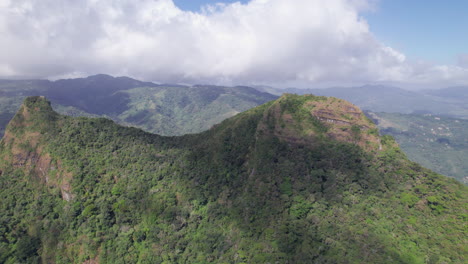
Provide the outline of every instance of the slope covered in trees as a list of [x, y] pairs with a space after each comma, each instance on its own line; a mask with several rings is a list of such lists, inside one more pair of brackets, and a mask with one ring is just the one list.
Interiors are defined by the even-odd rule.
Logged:
[[380, 137], [374, 124], [355, 106], [339, 99], [322, 97], [285, 95], [279, 99], [239, 114], [203, 133], [178, 137], [165, 137], [144, 132], [138, 129], [122, 127], [106, 119], [72, 118], [55, 113], [46, 98], [29, 96], [10, 123], [0, 146], [0, 262], [11, 263], [252, 263], [463, 263], [466, 259], [467, 187], [453, 180], [441, 176], [407, 160], [390, 136]]

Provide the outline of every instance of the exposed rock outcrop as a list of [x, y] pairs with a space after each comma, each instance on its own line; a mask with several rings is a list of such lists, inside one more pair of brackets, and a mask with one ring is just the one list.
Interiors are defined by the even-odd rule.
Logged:
[[260, 127], [261, 132], [271, 130], [275, 135], [284, 140], [293, 144], [310, 144], [314, 142], [313, 137], [323, 135], [339, 141], [347, 142], [356, 144], [369, 151], [380, 151], [382, 148], [377, 128], [373, 122], [367, 118], [359, 108], [343, 100], [331, 97], [320, 97], [311, 95], [300, 97], [295, 95], [285, 94], [273, 104], [264, 115], [264, 120]]
[[70, 186], [71, 174], [63, 169], [59, 161], [54, 161], [50, 154], [45, 150], [42, 142], [47, 131], [47, 127], [50, 119], [54, 119], [58, 116], [53, 110], [49, 102], [42, 96], [27, 98], [18, 112], [8, 126], [2, 141], [3, 147], [10, 150], [8, 155], [3, 152], [3, 160], [13, 165], [14, 168], [23, 170], [25, 174], [33, 175], [38, 180], [50, 186], [59, 188], [62, 194], [62, 198], [69, 202], [73, 197]]

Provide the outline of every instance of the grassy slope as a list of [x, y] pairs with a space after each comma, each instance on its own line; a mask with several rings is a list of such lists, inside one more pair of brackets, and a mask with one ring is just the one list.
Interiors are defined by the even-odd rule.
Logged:
[[468, 121], [463, 119], [457, 119], [433, 115], [413, 115], [382, 113], [375, 113], [374, 115], [379, 123], [379, 127], [382, 133], [392, 135], [400, 145], [403, 151], [414, 161], [441, 174], [456, 178], [464, 183], [468, 183], [468, 165], [465, 160], [468, 155], [468, 140], [466, 132], [468, 129]]
[[[7, 135], [0, 144], [0, 201], [0, 262], [6, 263], [43, 261], [49, 263], [82, 263], [88, 259], [105, 263], [426, 263], [461, 263], [466, 261], [466, 247], [467, 187], [429, 171], [407, 160], [389, 137], [378, 138], [371, 130], [357, 130], [356, 126], [373, 125], [360, 114], [355, 120], [344, 114], [337, 119], [351, 121], [350, 125], [323, 124], [310, 114], [317, 110], [338, 111], [351, 107], [340, 107], [336, 100], [317, 97], [284, 96], [279, 100], [247, 111], [225, 121], [205, 133], [180, 137], [163, 137], [146, 133], [137, 129], [121, 127], [106, 119], [70, 118], [53, 114], [44, 99], [30, 98], [9, 126]], [[369, 139], [381, 140], [382, 151], [372, 145], [363, 150]]]

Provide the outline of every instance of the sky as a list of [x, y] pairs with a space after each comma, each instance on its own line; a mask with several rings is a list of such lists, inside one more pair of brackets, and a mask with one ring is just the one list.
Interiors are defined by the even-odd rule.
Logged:
[[456, 64], [461, 54], [468, 53], [468, 1], [464, 0], [453, 0], [449, 1], [431, 0], [382, 0], [378, 6], [376, 12], [370, 12], [364, 15], [370, 25], [370, 29], [376, 36], [381, 41], [407, 54], [407, 57], [416, 60], [427, 60], [435, 63]]
[[237, 2], [244, 4], [248, 3], [250, 1], [246, 0], [241, 0], [243, 1], [237, 0], [226, 0], [222, 1], [214, 0], [173, 0], [174, 4], [179, 8], [186, 11], [198, 12], [201, 11], [204, 6], [209, 5], [214, 5], [219, 3], [230, 4]]
[[51, 79], [81, 77], [100, 73], [137, 78], [141, 80], [168, 83], [238, 85], [269, 85], [279, 87], [317, 88], [335, 86], [351, 86], [369, 84], [384, 84], [413, 89], [468, 85], [468, 18], [465, 14], [468, 9], [468, 0], [441, 1], [437, 0], [269, 0], [218, 1], [214, 0], [35, 0], [0, 0], [0, 79], [45, 78]]

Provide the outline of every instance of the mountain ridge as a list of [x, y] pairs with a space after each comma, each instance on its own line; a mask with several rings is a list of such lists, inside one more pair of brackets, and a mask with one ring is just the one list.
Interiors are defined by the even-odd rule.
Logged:
[[[165, 135], [180, 135], [204, 131], [227, 118], [258, 105], [277, 98], [277, 96], [262, 93], [245, 86], [227, 87], [211, 85], [167, 85], [144, 82], [125, 77], [114, 77], [107, 75], [96, 75], [87, 78], [56, 80], [55, 90], [64, 90], [52, 97], [52, 105], [59, 113], [73, 116], [100, 117], [109, 118], [123, 125], [138, 127], [150, 132]], [[292, 89], [282, 90], [294, 93], [310, 92], [338, 97], [348, 94], [353, 101], [366, 108], [424, 114], [440, 111], [446, 113], [438, 116], [465, 116], [466, 111], [460, 103], [465, 88], [435, 90], [439, 93], [450, 95], [446, 97], [428, 95], [432, 91], [409, 92], [394, 87], [383, 94], [384, 86], [371, 86], [367, 85], [364, 91], [340, 88], [331, 95], [327, 90], [310, 90]], [[32, 95], [54, 95], [49, 86], [55, 82], [43, 80], [28, 80], [24, 81], [0, 81], [0, 135], [19, 107], [25, 96]], [[464, 180], [463, 155], [451, 149], [444, 148], [444, 152], [431, 151], [426, 153], [410, 150], [409, 154], [411, 159], [422, 162], [426, 165], [447, 176], [455, 176], [459, 179]], [[400, 135], [395, 134], [400, 143], [405, 145], [404, 151], [408, 151], [407, 145]], [[390, 108], [385, 100], [396, 101]], [[453, 166], [444, 165], [443, 159], [449, 164], [456, 162]], [[417, 138], [424, 138], [423, 134], [417, 134]], [[415, 144], [428, 145], [424, 141]], [[427, 155], [436, 163], [428, 161]], [[66, 94], [61, 99], [59, 94]], [[446, 109], [446, 104], [453, 105]], [[68, 95], [71, 90], [74, 96]], [[100, 91], [95, 95], [94, 90]], [[356, 91], [356, 95], [349, 94]]]
[[[0, 197], [2, 201], [0, 219], [0, 262], [96, 263], [237, 263], [350, 263], [418, 263], [463, 262], [466, 255], [466, 223], [467, 187], [438, 175], [407, 160], [390, 136], [379, 137], [371, 132], [372, 124], [352, 105], [334, 98], [286, 95], [279, 99], [241, 113], [202, 133], [177, 137], [166, 137], [150, 134], [139, 129], [122, 127], [107, 119], [73, 118], [55, 114], [46, 98], [30, 97], [9, 125], [5, 138], [0, 141]], [[382, 147], [367, 140], [367, 135], [379, 139]], [[22, 162], [11, 165], [11, 160], [17, 158], [20, 151]], [[358, 127], [363, 138], [356, 137]], [[331, 123], [321, 117], [336, 120]]]

